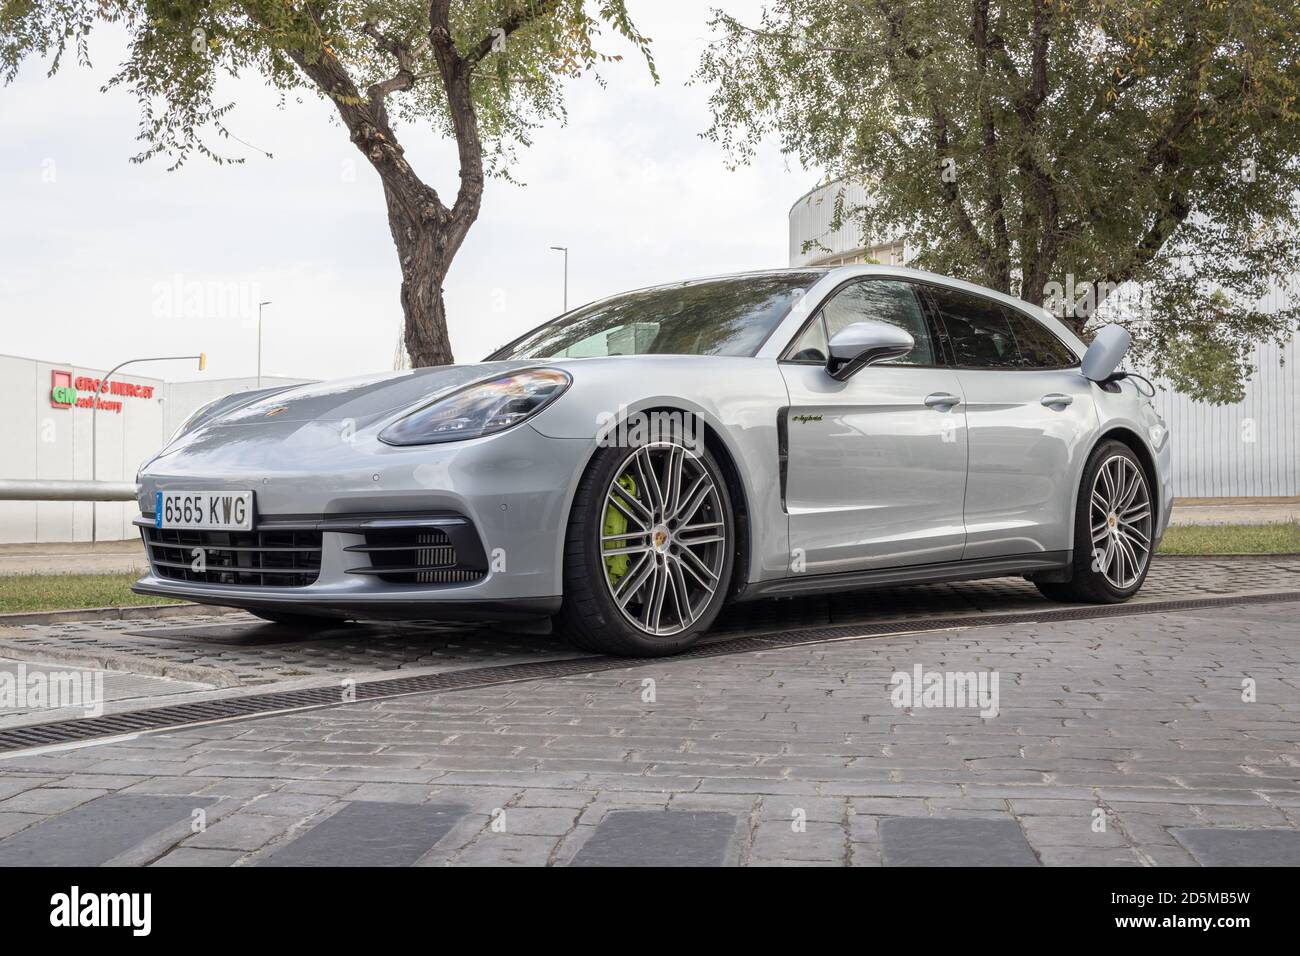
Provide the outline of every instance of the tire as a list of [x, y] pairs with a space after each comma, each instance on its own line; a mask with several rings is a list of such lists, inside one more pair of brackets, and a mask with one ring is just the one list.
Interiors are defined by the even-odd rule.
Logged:
[[1094, 449], [1084, 469], [1076, 502], [1072, 578], [1067, 582], [1035, 582], [1040, 593], [1054, 601], [1106, 604], [1125, 602], [1141, 589], [1150, 567], [1155, 520], [1155, 504], [1150, 479], [1131, 448], [1119, 441], [1105, 440]]
[[345, 623], [342, 619], [287, 612], [244, 609], [250, 614], [269, 622], [298, 629], [318, 629], [340, 625]]
[[[587, 651], [620, 656], [649, 657], [672, 655], [691, 647], [712, 624], [727, 597], [734, 561], [736, 519], [721, 468], [700, 441], [693, 450], [674, 437], [627, 447], [600, 448], [595, 454], [577, 489], [566, 534], [563, 574], [563, 602], [556, 623], [570, 642]], [[682, 519], [697, 497], [700, 502]], [[660, 508], [655, 493], [666, 499]], [[708, 487], [695, 484], [707, 477]], [[670, 462], [682, 461], [675, 472]]]

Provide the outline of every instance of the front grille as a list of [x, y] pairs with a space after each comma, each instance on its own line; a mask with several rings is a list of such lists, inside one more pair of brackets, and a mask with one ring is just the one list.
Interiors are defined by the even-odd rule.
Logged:
[[371, 567], [350, 569], [350, 573], [375, 575], [383, 582], [403, 584], [445, 584], [477, 581], [486, 576], [486, 568], [475, 566], [482, 562], [464, 560], [465, 556], [459, 555], [451, 536], [441, 528], [391, 528], [365, 531], [365, 544], [348, 546], [345, 550], [368, 554]]
[[[304, 587], [313, 584], [318, 578], [321, 564], [322, 536], [321, 531], [292, 529], [240, 532], [143, 527], [143, 532], [152, 568], [156, 576], [180, 581], [240, 586]], [[197, 551], [201, 551], [203, 560], [199, 563]]]

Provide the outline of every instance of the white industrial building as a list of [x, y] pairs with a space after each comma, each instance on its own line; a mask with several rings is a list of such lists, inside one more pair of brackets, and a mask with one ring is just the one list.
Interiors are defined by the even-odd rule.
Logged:
[[[1167, 388], [1160, 388], [1154, 402], [1170, 426], [1173, 456], [1175, 495], [1184, 498], [1251, 497], [1292, 497], [1300, 495], [1300, 361], [1296, 335], [1284, 346], [1269, 344], [1257, 346], [1252, 362], [1258, 370], [1247, 385], [1243, 402], [1230, 405], [1213, 405], [1192, 400]], [[893, 266], [908, 261], [904, 241], [894, 236], [864, 240], [859, 227], [851, 221], [832, 229], [837, 200], [848, 210], [865, 205], [868, 196], [860, 183], [838, 180], [814, 189], [796, 201], [789, 211], [789, 265], [834, 265], [872, 261]], [[1265, 307], [1279, 308], [1288, 292], [1279, 290], [1269, 294]]]
[[[213, 398], [257, 387], [257, 378], [207, 379], [174, 383], [126, 369], [114, 375], [95, 412], [90, 407], [96, 384], [106, 372], [66, 363], [0, 355], [0, 478], [74, 480], [133, 481], [138, 466], [155, 453], [191, 412]], [[52, 502], [0, 501], [0, 543], [36, 543], [126, 539], [139, 536], [131, 521], [139, 510], [130, 502]], [[96, 420], [96, 466], [91, 467], [92, 415]], [[263, 385], [290, 384], [306, 380], [263, 377]]]

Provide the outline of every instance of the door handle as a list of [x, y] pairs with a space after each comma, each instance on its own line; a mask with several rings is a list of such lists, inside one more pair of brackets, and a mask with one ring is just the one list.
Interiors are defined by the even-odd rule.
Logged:
[[934, 408], [947, 406], [952, 407], [961, 403], [960, 397], [946, 393], [933, 393], [924, 398], [924, 404], [929, 407]]
[[1056, 393], [1052, 393], [1043, 396], [1040, 401], [1042, 405], [1047, 407], [1058, 406], [1069, 406], [1073, 401], [1073, 397], [1066, 394]]

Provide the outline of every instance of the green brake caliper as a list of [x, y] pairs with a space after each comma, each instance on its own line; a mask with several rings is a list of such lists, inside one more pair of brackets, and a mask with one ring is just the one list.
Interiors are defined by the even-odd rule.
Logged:
[[[606, 509], [603, 526], [603, 535], [623, 535], [627, 531], [628, 523], [626, 516], [614, 504], [609, 504]], [[627, 573], [630, 554], [619, 554], [605, 557], [608, 578], [611, 584], [617, 584], [621, 577]], [[620, 487], [631, 496], [635, 497], [637, 493], [636, 483], [630, 475], [624, 474], [617, 481]], [[611, 550], [626, 546], [626, 542], [610, 541], [607, 546]]]

